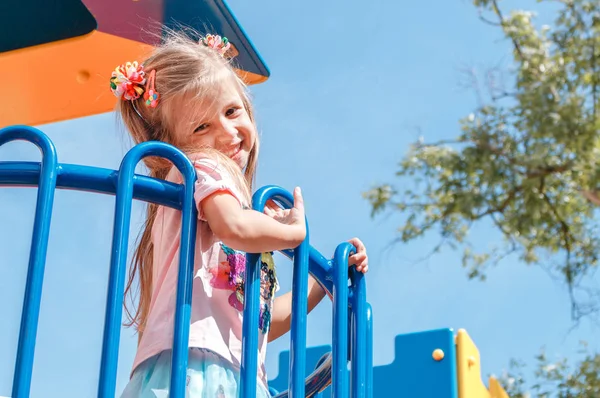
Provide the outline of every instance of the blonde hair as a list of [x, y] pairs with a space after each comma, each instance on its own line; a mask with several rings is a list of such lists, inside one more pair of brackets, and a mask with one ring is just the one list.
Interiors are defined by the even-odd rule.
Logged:
[[[120, 115], [135, 144], [155, 140], [174, 145], [189, 155], [199, 152], [216, 159], [221, 167], [231, 174], [249, 204], [256, 169], [259, 145], [257, 136], [254, 146], [249, 153], [248, 163], [242, 173], [239, 166], [226, 156], [212, 148], [196, 148], [182, 146], [174, 132], [174, 100], [190, 94], [200, 98], [209, 98], [226, 82], [233, 82], [239, 90], [240, 97], [252, 123], [255, 123], [251, 102], [244, 82], [236, 73], [229, 61], [214, 50], [200, 44], [183, 33], [168, 31], [162, 42], [143, 63], [146, 74], [155, 69], [155, 89], [161, 96], [156, 108], [146, 107], [142, 97], [132, 101], [118, 100], [117, 111]], [[124, 303], [127, 319], [126, 326], [134, 326], [141, 336], [143, 332], [149, 310], [152, 285], [153, 247], [151, 232], [158, 208], [156, 204], [148, 203], [147, 216], [134, 253], [124, 296]], [[162, 158], [146, 157], [144, 161], [151, 177], [165, 179], [172, 167], [170, 162]], [[134, 304], [133, 282], [139, 273], [139, 302], [137, 308], [130, 310], [125, 299], [129, 293]]]

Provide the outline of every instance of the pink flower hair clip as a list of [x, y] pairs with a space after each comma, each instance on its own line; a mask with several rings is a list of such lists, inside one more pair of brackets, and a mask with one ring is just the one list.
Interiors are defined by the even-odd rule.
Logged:
[[151, 70], [148, 80], [149, 88], [144, 93], [145, 105], [154, 108], [157, 106], [160, 96], [156, 90], [154, 86], [155, 80], [155, 70]]
[[134, 100], [140, 97], [144, 91], [144, 86], [146, 82], [144, 69], [142, 65], [138, 65], [137, 61], [132, 62], [127, 62], [117, 67], [112, 73], [110, 81], [110, 86], [111, 90], [116, 97], [125, 100]]
[[226, 37], [222, 37], [217, 35], [208, 34], [199, 41], [206, 46], [215, 50], [220, 53], [223, 57], [231, 47], [231, 43], [229, 41]]
[[[146, 105], [150, 107], [155, 108], [160, 97], [159, 93], [155, 89], [154, 85], [155, 77], [155, 70], [151, 70], [149, 79], [146, 79], [143, 65], [138, 64], [137, 60], [132, 62], [127, 62], [117, 67], [112, 73], [110, 81], [110, 87], [113, 94], [119, 99], [132, 101], [136, 100], [143, 95]], [[145, 86], [148, 81], [150, 85], [147, 90]]]

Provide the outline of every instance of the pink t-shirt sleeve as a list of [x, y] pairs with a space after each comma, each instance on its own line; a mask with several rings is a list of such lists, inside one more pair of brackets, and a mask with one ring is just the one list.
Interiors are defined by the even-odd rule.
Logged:
[[193, 161], [197, 176], [197, 180], [194, 194], [196, 205], [198, 209], [198, 215], [201, 220], [206, 220], [201, 204], [202, 200], [217, 192], [227, 192], [236, 198], [242, 207], [244, 202], [235, 183], [230, 174], [219, 165], [217, 161], [207, 158], [202, 158]]

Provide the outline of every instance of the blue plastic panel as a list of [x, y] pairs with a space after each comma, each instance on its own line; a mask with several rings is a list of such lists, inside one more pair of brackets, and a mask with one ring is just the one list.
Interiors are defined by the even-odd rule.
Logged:
[[[395, 339], [395, 360], [390, 364], [372, 367], [372, 373], [367, 372], [368, 386], [373, 390], [367, 389], [367, 394], [373, 397], [424, 398], [458, 398], [456, 363], [456, 353], [452, 329], [439, 329], [430, 331], [399, 335]], [[270, 386], [277, 390], [284, 389], [287, 384], [288, 364], [289, 352], [280, 353], [278, 377], [269, 381]], [[307, 351], [307, 361], [306, 365], [307, 373], [312, 370], [321, 356], [331, 350], [330, 346], [310, 347]], [[445, 355], [441, 361], [435, 361], [432, 356], [434, 349], [441, 349]], [[331, 397], [331, 388], [326, 388], [322, 394], [323, 398]]]
[[[453, 333], [451, 329], [441, 329], [436, 330], [400, 335], [395, 338], [395, 359], [392, 364], [375, 367], [373, 374], [374, 397], [393, 396], [428, 398], [457, 398], [456, 371], [456, 358]], [[445, 355], [442, 361], [435, 361], [432, 356], [434, 349], [442, 349]]]

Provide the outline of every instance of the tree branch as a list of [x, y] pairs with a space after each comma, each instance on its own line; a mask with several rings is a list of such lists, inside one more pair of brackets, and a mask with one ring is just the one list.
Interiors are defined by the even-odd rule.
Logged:
[[[500, 24], [504, 29], [505, 25], [505, 20], [496, 0], [492, 0], [492, 4], [494, 11], [498, 16], [500, 20]], [[524, 58], [519, 44], [515, 39], [511, 37], [511, 40], [521, 60], [525, 59]]]
[[479, 19], [483, 22], [492, 26], [496, 26], [497, 27], [501, 26], [501, 24], [493, 21], [489, 20], [483, 16], [483, 12], [480, 8], [478, 11], [479, 17]]
[[[558, 211], [545, 191], [542, 184], [541, 190], [544, 200], [550, 208], [551, 211], [556, 218], [559, 223], [561, 227], [561, 232], [565, 241], [565, 248], [567, 252], [567, 256], [570, 256], [571, 252], [571, 248], [572, 236], [569, 226], [565, 221], [560, 215]], [[567, 267], [570, 267], [570, 262], [567, 260]], [[544, 179], [542, 176], [542, 182]]]
[[529, 178], [533, 178], [544, 177], [548, 175], [557, 173], [558, 174], [568, 171], [573, 167], [573, 162], [568, 162], [568, 163], [560, 165], [547, 166], [540, 168], [527, 172], [526, 176]]
[[506, 231], [494, 213], [490, 214], [490, 216], [493, 222], [496, 226], [504, 235], [511, 244], [511, 249], [510, 251], [506, 253], [504, 257], [513, 252], [517, 250], [516, 244], [514, 239], [515, 238], [510, 235], [510, 233]]
[[600, 206], [600, 197], [597, 192], [588, 190], [584, 190], [583, 192], [582, 190], [582, 195], [587, 199], [594, 204], [598, 206]]
[[512, 98], [516, 97], [517, 93], [503, 92], [497, 95], [492, 95], [491, 97], [493, 101], [498, 101], [505, 98]]
[[[592, 34], [592, 30], [590, 29], [586, 38], [587, 42], [592, 42], [591, 52], [590, 65], [592, 72], [592, 113], [595, 124], [596, 117], [597, 105], [597, 83], [596, 72], [595, 39]], [[567, 6], [577, 21], [579, 23], [584, 27], [584, 31], [588, 28], [586, 24], [584, 19], [581, 14], [577, 9], [573, 2], [566, 2]]]
[[495, 213], [502, 213], [514, 198], [515, 198], [516, 194], [522, 190], [522, 186], [518, 186], [513, 188], [509, 193], [505, 200], [504, 200], [500, 206], [496, 207], [492, 207], [488, 208], [485, 212], [479, 214], [471, 218], [473, 221], [478, 220], [486, 216], [491, 215]]
[[464, 143], [464, 141], [460, 140], [453, 139], [449, 139], [447, 140], [440, 140], [436, 142], [430, 143], [418, 143], [418, 147], [420, 148], [431, 147], [439, 147], [445, 145], [457, 144]]

